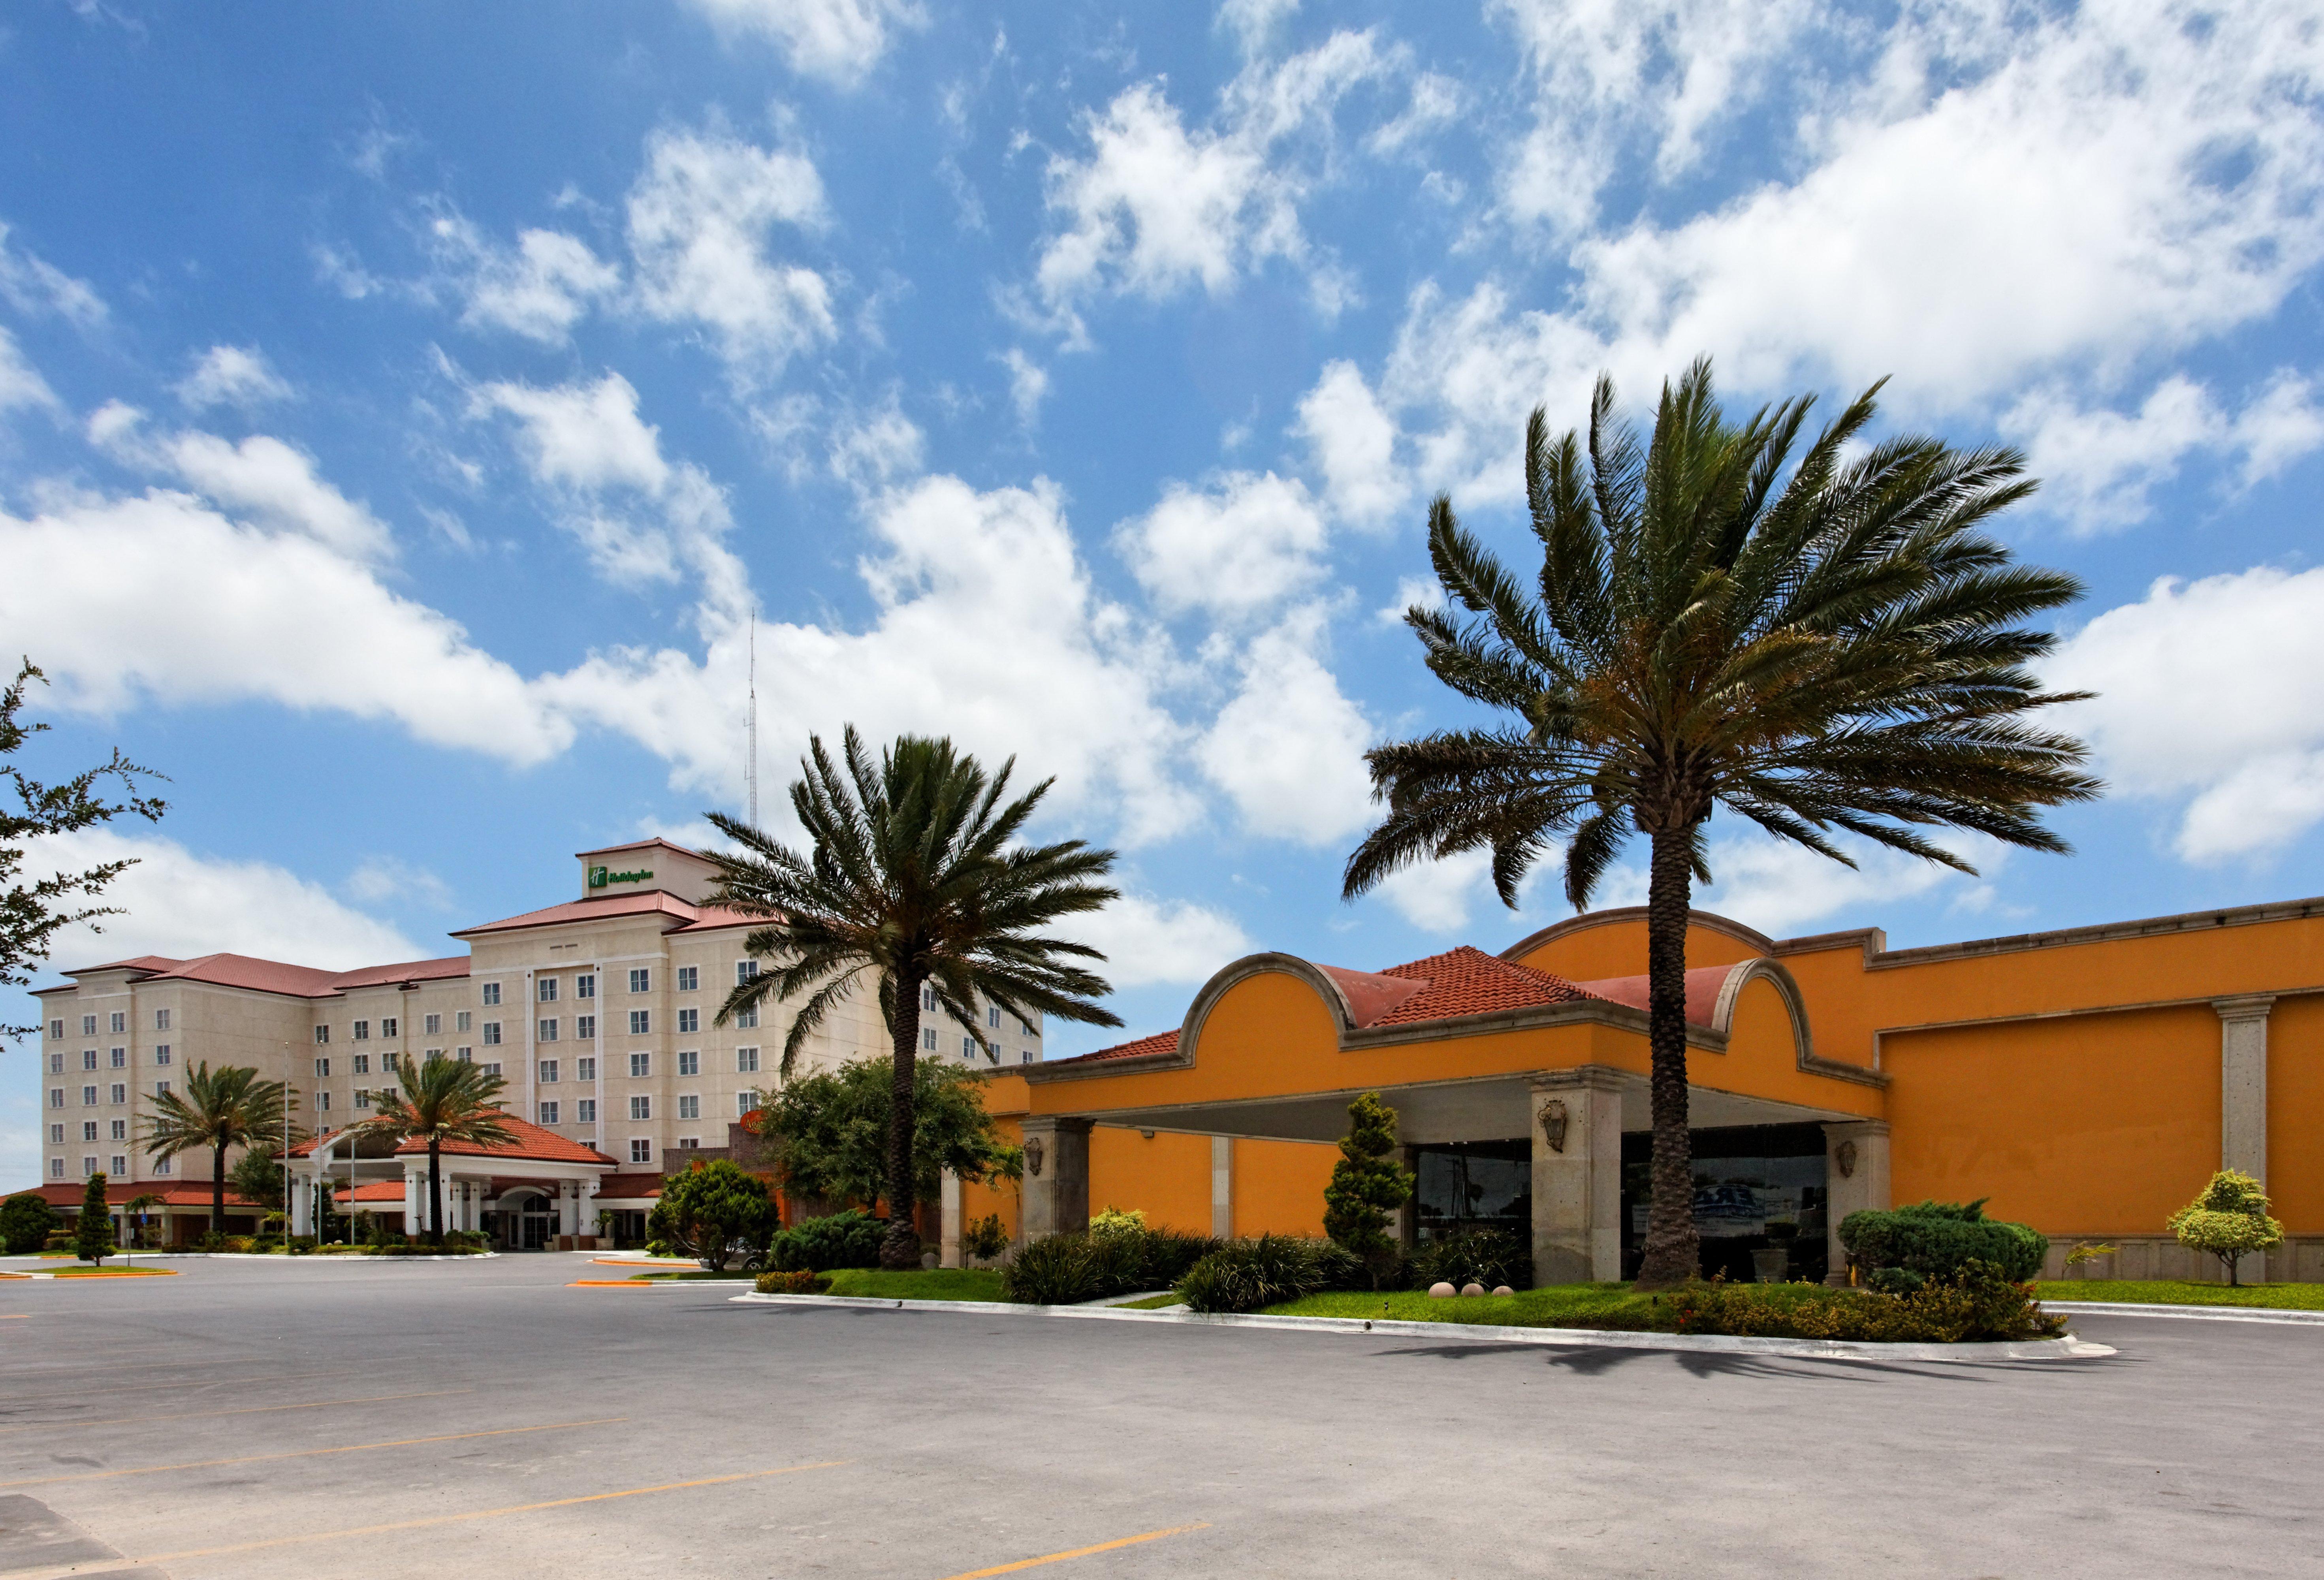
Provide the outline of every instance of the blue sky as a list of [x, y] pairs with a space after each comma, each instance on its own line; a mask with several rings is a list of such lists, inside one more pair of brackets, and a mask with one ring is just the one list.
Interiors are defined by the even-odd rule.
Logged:
[[[757, 610], [763, 799], [774, 808], [808, 732], [939, 730], [1058, 781], [1045, 829], [1118, 845], [1130, 901], [1097, 925], [1133, 1031], [1172, 1025], [1194, 984], [1255, 947], [1374, 967], [1469, 940], [1493, 948], [1559, 914], [1554, 874], [1511, 917], [1462, 863], [1345, 907], [1335, 876], [1368, 814], [1359, 753], [1373, 741], [1461, 719], [1393, 614], [1425, 589], [1424, 504], [1443, 488], [1487, 538], [1522, 558], [1516, 441], [1534, 403], [1571, 425], [1601, 368], [1637, 402], [1702, 352], [1738, 403], [1814, 390], [1831, 402], [1886, 374], [1890, 423], [2027, 448], [2044, 492], [2004, 524], [2022, 553], [2088, 580], [2052, 678], [2105, 694], [2075, 713], [2114, 793], [2060, 818], [2072, 859], [1978, 852], [1978, 881], [1877, 858], [1855, 873], [1715, 826], [1712, 907], [1784, 934], [1876, 923], [1906, 944], [2312, 893], [2324, 842], [2324, 570], [2317, 568], [2319, 262], [2324, 255], [2324, 21], [2315, 5], [1660, 5], [964, 6], [936, 0], [726, 0], [544, 7], [184, 5], [92, 0], [11, 7], [0, 42], [0, 631], [51, 674], [33, 766], [57, 772], [119, 745], [171, 776], [167, 820], [81, 841], [65, 855], [138, 855], [107, 936], [69, 939], [58, 961], [226, 949], [330, 966], [447, 951], [444, 930], [563, 898], [576, 849], [651, 832], [694, 837], [704, 808], [740, 806], [746, 632]], [[32, 1167], [31, 1065], [9, 1060], [0, 1160]]]

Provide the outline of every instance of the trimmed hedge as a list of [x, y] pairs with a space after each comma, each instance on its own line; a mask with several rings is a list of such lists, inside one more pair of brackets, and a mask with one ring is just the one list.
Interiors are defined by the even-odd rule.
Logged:
[[1361, 1259], [1336, 1242], [1271, 1235], [1229, 1243], [1194, 1264], [1178, 1282], [1176, 1289], [1192, 1310], [1203, 1313], [1248, 1313], [1337, 1287], [1370, 1286], [1370, 1276]]
[[[1840, 1226], [1840, 1238], [1857, 1265], [1876, 1276], [1894, 1268], [1916, 1276], [1923, 1282], [1955, 1281], [1972, 1261], [1989, 1263], [2013, 1282], [2026, 1282], [2041, 1276], [2048, 1247], [2047, 1238], [2026, 1225], [1985, 1218], [1982, 1199], [1964, 1205], [1925, 1202], [1888, 1211], [1861, 1210], [1849, 1215]], [[1888, 1287], [1910, 1287], [1910, 1280], [1883, 1279]]]
[[1069, 1305], [1173, 1286], [1221, 1243], [1216, 1239], [1175, 1230], [1112, 1225], [1086, 1234], [1053, 1235], [1027, 1244], [1002, 1270], [1003, 1298], [1019, 1304]]
[[768, 1266], [775, 1271], [824, 1271], [838, 1269], [879, 1267], [881, 1246], [887, 1232], [887, 1224], [857, 1208], [824, 1217], [806, 1220], [772, 1236], [767, 1254]]
[[807, 1270], [764, 1271], [755, 1279], [755, 1290], [761, 1294], [822, 1294], [830, 1289], [833, 1280], [826, 1275]]
[[1667, 1296], [1680, 1333], [1895, 1342], [1955, 1343], [2050, 1338], [2065, 1331], [2066, 1318], [2042, 1310], [2034, 1286], [2009, 1279], [1992, 1262], [1972, 1260], [1952, 1276], [1901, 1295], [1803, 1285], [1692, 1284]]

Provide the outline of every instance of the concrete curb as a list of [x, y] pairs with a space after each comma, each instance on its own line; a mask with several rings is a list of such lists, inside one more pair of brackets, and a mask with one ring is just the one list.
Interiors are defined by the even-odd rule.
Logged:
[[2314, 1326], [2324, 1325], [2324, 1311], [2274, 1308], [2256, 1307], [2168, 1305], [2131, 1302], [2071, 1301], [2052, 1299], [2042, 1302], [2045, 1309], [2058, 1315], [2096, 1315], [2123, 1317], [2153, 1317], [2184, 1319], [2252, 1322]]
[[2082, 1341], [2071, 1335], [2052, 1340], [1956, 1344], [1884, 1343], [1683, 1335], [1350, 1318], [1227, 1315], [1126, 1310], [1117, 1307], [1028, 1306], [993, 1302], [923, 1301], [860, 1297], [763, 1295], [753, 1292], [729, 1297], [733, 1302], [1120, 1320], [1423, 1338], [1443, 1341], [1637, 1349], [1828, 1359], [1949, 1362], [2052, 1361], [2103, 1358], [2118, 1353], [2112, 1347]]

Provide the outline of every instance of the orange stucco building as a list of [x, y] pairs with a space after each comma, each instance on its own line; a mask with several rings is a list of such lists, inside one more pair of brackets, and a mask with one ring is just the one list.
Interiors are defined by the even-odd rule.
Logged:
[[[1698, 1215], [1709, 1268], [1815, 1277], [1841, 1265], [1836, 1226], [1849, 1210], [1917, 1200], [1987, 1198], [1993, 1214], [2030, 1223], [2052, 1238], [2052, 1274], [2076, 1241], [2115, 1244], [2092, 1276], [2215, 1277], [2218, 1265], [2181, 1251], [2163, 1225], [2222, 1166], [2264, 1179], [2289, 1238], [2246, 1276], [2324, 1280], [2324, 899], [1900, 950], [1875, 929], [1781, 940], [1701, 911], [1690, 927], [1688, 1000]], [[1621, 909], [1575, 917], [1490, 955], [1470, 947], [1371, 973], [1262, 953], [1227, 965], [1198, 992], [1177, 1030], [992, 1077], [988, 1100], [1028, 1152], [1022, 1188], [948, 1187], [945, 1218], [950, 1261], [960, 1220], [997, 1212], [1018, 1238], [1076, 1228], [1093, 1206], [1142, 1207], [1153, 1222], [1221, 1234], [1320, 1233], [1322, 1195], [1353, 1096], [1378, 1089], [1394, 1107], [1419, 1197], [1404, 1215], [1408, 1239], [1483, 1222], [1528, 1235], [1541, 1282], [1628, 1277], [1644, 1224], [1647, 1119], [1644, 912]]]

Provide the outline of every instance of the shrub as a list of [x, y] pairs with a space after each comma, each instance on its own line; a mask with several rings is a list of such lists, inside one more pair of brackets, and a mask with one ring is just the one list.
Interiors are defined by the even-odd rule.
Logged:
[[1397, 1114], [1376, 1092], [1367, 1092], [1350, 1105], [1351, 1132], [1340, 1143], [1341, 1159], [1335, 1163], [1324, 1194], [1323, 1224], [1327, 1236], [1359, 1259], [1377, 1289], [1391, 1273], [1401, 1270], [1401, 1248], [1388, 1232], [1388, 1215], [1412, 1197], [1415, 1178], [1396, 1162]]
[[10, 1196], [0, 1206], [0, 1247], [8, 1255], [24, 1255], [41, 1251], [54, 1228], [57, 1215], [45, 1198], [34, 1191]]
[[1002, 1298], [1014, 1303], [1039, 1305], [1072, 1305], [1101, 1298], [1099, 1264], [1088, 1235], [1056, 1234], [1032, 1241], [1021, 1247], [1002, 1271]]
[[964, 1258], [970, 1261], [987, 1261], [1001, 1256], [1010, 1247], [1010, 1235], [998, 1213], [965, 1224], [961, 1235], [961, 1247]]
[[1124, 1227], [1118, 1221], [1102, 1233], [1054, 1235], [1025, 1245], [1002, 1270], [1003, 1298], [1021, 1304], [1068, 1305], [1172, 1286], [1220, 1243], [1213, 1238], [1174, 1230]]
[[2215, 1174], [2197, 1199], [2171, 1216], [2166, 1224], [2183, 1245], [2218, 1257], [2225, 1265], [2231, 1286], [2238, 1283], [2239, 1259], [2246, 1253], [2266, 1250], [2283, 1239], [2282, 1224], [2268, 1215], [2269, 1200], [2255, 1178], [2236, 1170], [2224, 1170]]
[[115, 1239], [106, 1197], [107, 1175], [96, 1172], [88, 1178], [82, 1206], [76, 1225], [75, 1251], [78, 1259], [101, 1265], [106, 1257], [115, 1252]]
[[1344, 1247], [1332, 1242], [1268, 1234], [1254, 1239], [1231, 1242], [1197, 1261], [1178, 1282], [1176, 1290], [1193, 1310], [1206, 1313], [1248, 1313], [1365, 1277], [1362, 1261]]
[[880, 1247], [888, 1229], [885, 1223], [857, 1208], [835, 1215], [804, 1221], [772, 1236], [767, 1260], [772, 1270], [813, 1270], [874, 1267], [880, 1265]]
[[709, 1271], [723, 1271], [738, 1244], [747, 1248], [747, 1254], [759, 1257], [779, 1227], [779, 1214], [764, 1182], [728, 1159], [718, 1159], [666, 1178], [660, 1197], [649, 1215], [649, 1232], [656, 1238], [677, 1246]]
[[72, 1250], [75, 1243], [76, 1234], [72, 1228], [59, 1228], [48, 1233], [42, 1243], [42, 1249], [50, 1252]]
[[1896, 1267], [1919, 1274], [1925, 1280], [1952, 1280], [1972, 1260], [1990, 1262], [2014, 1281], [2038, 1279], [2047, 1255], [2047, 1238], [2027, 1226], [1985, 1218], [1982, 1200], [1964, 1205], [1925, 1202], [1889, 1211], [1863, 1210], [1849, 1215], [1840, 1227], [1840, 1237], [1857, 1265], [1870, 1271]]
[[821, 1294], [830, 1288], [832, 1280], [826, 1275], [804, 1269], [762, 1272], [755, 1280], [755, 1289], [761, 1294]]
[[1451, 1282], [1457, 1289], [1473, 1281], [1489, 1289], [1504, 1285], [1521, 1289], [1533, 1287], [1534, 1273], [1529, 1247], [1513, 1232], [1493, 1228], [1456, 1230], [1416, 1247], [1407, 1265], [1406, 1282], [1410, 1287], [1425, 1289], [1439, 1281]]
[[1680, 1333], [1888, 1342], [1952, 1343], [2054, 1337], [2064, 1330], [2065, 1319], [2041, 1311], [2034, 1286], [2010, 1280], [1993, 1263], [1971, 1260], [1951, 1280], [1932, 1280], [1907, 1293], [1893, 1294], [1808, 1285], [1729, 1285], [1722, 1280], [1686, 1286], [1668, 1296]]
[[1119, 1209], [1110, 1205], [1088, 1221], [1087, 1233], [1093, 1237], [1126, 1233], [1142, 1234], [1148, 1229], [1144, 1209]]

